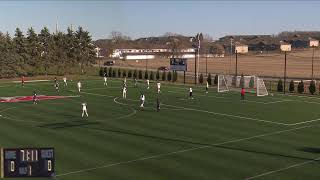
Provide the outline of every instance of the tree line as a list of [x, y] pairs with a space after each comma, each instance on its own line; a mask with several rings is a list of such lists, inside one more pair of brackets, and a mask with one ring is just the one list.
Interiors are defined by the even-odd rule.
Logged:
[[72, 69], [77, 68], [78, 72], [82, 74], [85, 73], [85, 69], [95, 61], [95, 47], [92, 42], [91, 35], [80, 26], [75, 32], [70, 28], [68, 28], [66, 33], [60, 32], [50, 33], [48, 28], [45, 27], [37, 34], [33, 28], [29, 28], [25, 34], [18, 28], [16, 28], [14, 36], [12, 37], [7, 33], [5, 34], [0, 32], [0, 78], [5, 78], [21, 76], [28, 76], [54, 74], [57, 75], [70, 74], [72, 73]]

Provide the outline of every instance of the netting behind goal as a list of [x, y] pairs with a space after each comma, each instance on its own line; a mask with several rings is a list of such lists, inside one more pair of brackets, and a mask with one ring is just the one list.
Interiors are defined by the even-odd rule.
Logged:
[[263, 79], [259, 78], [257, 78], [256, 83], [257, 81], [256, 86], [257, 84], [256, 90], [257, 88], [256, 92], [257, 90], [257, 96], [267, 96], [268, 94], [268, 92], [264, 82]]
[[229, 91], [228, 84], [227, 85], [227, 80], [226, 80], [224, 75], [218, 75], [218, 89], [217, 87], [218, 92], [224, 92]]

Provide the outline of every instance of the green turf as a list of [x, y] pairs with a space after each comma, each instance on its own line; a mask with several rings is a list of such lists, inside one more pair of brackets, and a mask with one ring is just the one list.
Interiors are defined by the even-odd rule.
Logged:
[[[160, 112], [156, 112], [155, 107], [156, 100], [155, 83], [151, 83], [151, 87], [148, 91], [143, 83], [139, 83], [138, 88], [134, 88], [132, 81], [128, 79], [128, 92], [127, 99], [121, 99], [121, 80], [109, 80], [107, 87], [103, 86], [102, 79], [91, 80], [82, 80], [83, 90], [80, 97], [55, 100], [42, 101], [35, 105], [30, 102], [0, 104], [0, 147], [55, 147], [57, 180], [145, 179], [159, 180], [168, 179], [245, 179], [251, 177], [255, 179], [319, 179], [319, 161], [312, 161], [320, 157], [319, 128], [319, 111], [320, 99], [316, 98], [278, 95], [273, 96], [259, 97], [248, 94], [245, 101], [241, 101], [238, 92], [217, 93], [213, 87], [207, 95], [202, 87], [194, 87], [194, 99], [188, 99], [188, 86], [168, 84], [162, 84], [160, 97], [162, 105]], [[0, 84], [0, 96], [15, 96], [32, 95], [33, 90], [42, 95], [78, 95], [75, 82], [70, 82], [67, 87], [61, 86], [61, 92], [57, 93], [54, 89], [52, 82], [29, 83], [23, 88], [18, 84], [10, 83]], [[140, 92], [146, 93], [146, 108], [142, 111], [139, 107], [139, 98]], [[87, 102], [89, 118], [81, 118], [81, 102]]]

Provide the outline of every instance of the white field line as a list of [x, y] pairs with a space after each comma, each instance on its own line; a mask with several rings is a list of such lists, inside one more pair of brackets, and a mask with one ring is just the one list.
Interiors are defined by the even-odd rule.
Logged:
[[264, 103], [265, 104], [272, 104], [284, 102], [290, 102], [295, 100], [278, 100], [280, 101], [275, 101]]
[[255, 176], [249, 177], [244, 180], [248, 180], [253, 179], [260, 177], [272, 174], [283, 171], [293, 168], [305, 165], [313, 162], [318, 161], [320, 160], [320, 157], [312, 160], [305, 161], [301, 163], [294, 164], [290, 166], [286, 167], [276, 170], [266, 172]]
[[[264, 104], [270, 104], [283, 102], [290, 101], [292, 100], [275, 101], [273, 102], [268, 102], [256, 101], [246, 100], [242, 100], [242, 101], [255, 103]], [[196, 96], [202, 96], [212, 98], [223, 99], [225, 99], [230, 100], [226, 102], [235, 102], [230, 98], [223, 97], [221, 96], [222, 97], [216, 96], [212, 96], [206, 95], [196, 94]], [[167, 91], [171, 93], [182, 94], [186, 94], [186, 96], [188, 91], [185, 92], [187, 93], [185, 93], [174, 91]]]
[[306, 126], [300, 127], [284, 130], [268, 133], [263, 134], [249, 137], [245, 138], [236, 139], [219, 143], [217, 143], [210, 145], [202, 146], [191, 148], [184, 149], [167, 153], [158, 154], [150, 156], [145, 156], [137, 159], [108, 164], [103, 165], [90, 168], [87, 168], [75, 171], [66, 172], [66, 173], [59, 174], [56, 176], [63, 176], [80, 173], [91, 171], [99, 169], [107, 168], [115, 166], [124, 164], [128, 164], [140, 161], [152, 159], [169, 156], [178, 154], [186, 152], [189, 152], [202, 149], [210, 148], [221, 145], [249, 140], [274, 135], [297, 130], [312, 127], [318, 126], [319, 125], [315, 125], [311, 126]]
[[291, 124], [277, 122], [273, 121], [271, 121], [260, 119], [247, 117], [236, 115], [221, 113], [210, 111], [203, 110], [191, 108], [184, 107], [180, 106], [181, 107], [172, 105], [164, 104], [162, 105], [171, 107], [180, 108], [187, 110], [201, 112], [205, 113], [218, 115], [223, 116], [236, 118], [243, 119], [251, 120], [256, 121], [268, 123], [281, 125], [288, 126]]

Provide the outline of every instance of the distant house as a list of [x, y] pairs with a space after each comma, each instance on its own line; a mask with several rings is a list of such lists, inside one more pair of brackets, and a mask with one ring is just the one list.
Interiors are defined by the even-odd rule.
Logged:
[[101, 48], [97, 47], [95, 47], [94, 50], [97, 58], [100, 58], [105, 57], [101, 55]]
[[194, 58], [195, 56], [195, 49], [191, 48], [185, 48], [187, 49], [182, 49], [177, 52], [173, 53], [174, 52], [170, 49], [117, 49], [113, 50], [113, 52], [110, 56], [110, 57], [115, 58], [117, 58], [125, 60], [137, 60], [150, 59], [154, 59], [157, 57], [170, 57], [168, 58], [175, 56], [175, 57], [188, 58]]

